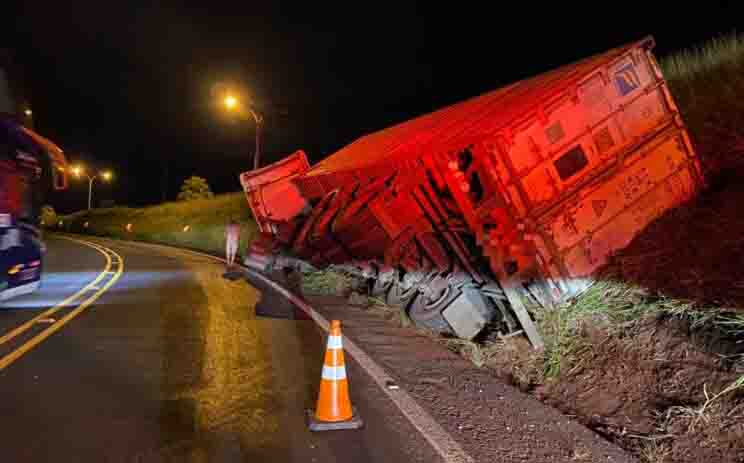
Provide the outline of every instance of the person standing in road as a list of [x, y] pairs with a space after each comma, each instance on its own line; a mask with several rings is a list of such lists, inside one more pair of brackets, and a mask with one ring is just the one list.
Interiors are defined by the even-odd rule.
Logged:
[[240, 225], [238, 221], [233, 218], [231, 218], [227, 224], [226, 229], [226, 255], [228, 266], [233, 268], [238, 248], [240, 239]]

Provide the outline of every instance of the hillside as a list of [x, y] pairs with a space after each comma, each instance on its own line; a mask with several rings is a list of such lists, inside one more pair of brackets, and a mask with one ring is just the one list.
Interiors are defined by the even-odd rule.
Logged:
[[[211, 199], [170, 202], [151, 207], [139, 208], [117, 207], [83, 211], [60, 217], [61, 227], [57, 224], [55, 228], [70, 232], [115, 238], [148, 241], [185, 247], [221, 255], [225, 253], [224, 226], [230, 218], [239, 219], [243, 225], [239, 254], [243, 255], [246, 244], [254, 237], [257, 229], [246, 203], [242, 192], [218, 195]], [[131, 223], [130, 231], [126, 228]]]

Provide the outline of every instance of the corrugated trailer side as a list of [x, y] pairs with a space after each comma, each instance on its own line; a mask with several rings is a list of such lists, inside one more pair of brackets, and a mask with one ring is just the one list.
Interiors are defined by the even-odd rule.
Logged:
[[[702, 184], [699, 166], [680, 116], [649, 47], [640, 43], [584, 76], [575, 86], [557, 95], [538, 111], [483, 142], [484, 156], [491, 158], [480, 172], [485, 182], [496, 184], [511, 205], [514, 219], [518, 221], [523, 237], [535, 244], [537, 261], [544, 275], [557, 284], [552, 287], [553, 298], [560, 299], [574, 294], [586, 286], [585, 277], [604, 263], [609, 254], [623, 247], [660, 213], [688, 199]], [[636, 218], [631, 222], [620, 219], [630, 215]]]
[[642, 144], [628, 155], [610, 171], [586, 187], [559, 210], [555, 210], [540, 217], [535, 241], [541, 257], [546, 264], [546, 273], [556, 285], [554, 290], [573, 295], [591, 282], [591, 274], [603, 264], [612, 253], [627, 246], [641, 231], [664, 212], [681, 204], [695, 195], [701, 185], [698, 169], [684, 129], [671, 124], [666, 130]]
[[432, 153], [448, 153], [461, 150], [467, 146], [482, 139], [486, 134], [512, 126], [531, 114], [543, 111], [547, 102], [553, 101], [568, 89], [575, 89], [579, 81], [592, 71], [638, 47], [649, 47], [653, 45], [653, 39], [649, 37], [640, 41], [625, 45], [514, 83], [376, 132], [363, 136], [314, 165], [300, 181], [312, 178], [328, 185], [337, 185], [346, 177], [352, 176], [360, 180], [407, 167], [411, 160]]

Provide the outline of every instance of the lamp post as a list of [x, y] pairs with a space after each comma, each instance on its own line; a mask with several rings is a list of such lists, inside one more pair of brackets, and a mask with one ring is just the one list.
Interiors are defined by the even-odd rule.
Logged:
[[242, 104], [238, 97], [230, 92], [224, 95], [222, 102], [223, 105], [228, 112], [236, 113], [239, 116], [248, 113], [256, 125], [254, 162], [254, 170], [259, 168], [260, 162], [260, 137], [263, 121], [263, 117], [249, 104], [246, 105]]
[[254, 170], [258, 169], [260, 164], [260, 135], [262, 127], [263, 122], [263, 118], [255, 112], [252, 108], [248, 108], [248, 112], [250, 113], [256, 124], [255, 139], [254, 167]]
[[100, 177], [102, 180], [107, 182], [111, 180], [113, 174], [109, 171], [103, 171], [98, 174], [90, 175], [86, 173], [84, 168], [80, 166], [76, 166], [72, 168], [72, 173], [78, 178], [83, 177], [87, 178], [89, 183], [88, 194], [88, 210], [92, 209], [92, 193], [93, 185], [94, 181]]

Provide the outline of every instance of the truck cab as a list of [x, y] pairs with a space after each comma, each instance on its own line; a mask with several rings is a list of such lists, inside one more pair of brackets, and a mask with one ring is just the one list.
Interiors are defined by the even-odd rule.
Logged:
[[13, 68], [8, 55], [0, 50], [0, 301], [33, 292], [40, 287], [43, 262], [44, 247], [41, 234], [40, 211], [48, 192], [65, 189], [67, 185], [65, 156], [61, 149], [51, 141], [31, 129], [31, 110], [18, 96], [17, 83], [11, 80], [8, 71]]

